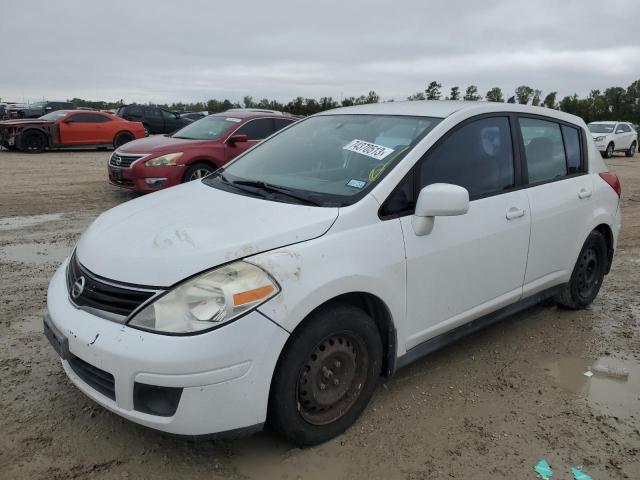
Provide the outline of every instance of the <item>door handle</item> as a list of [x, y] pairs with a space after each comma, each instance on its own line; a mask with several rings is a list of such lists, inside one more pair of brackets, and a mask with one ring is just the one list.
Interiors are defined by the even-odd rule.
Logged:
[[578, 197], [581, 199], [585, 199], [591, 197], [592, 195], [592, 191], [587, 189], [583, 187], [583, 188], [580, 189], [578, 193]]
[[506, 212], [506, 216], [507, 220], [510, 220], [522, 217], [525, 215], [525, 209], [520, 209], [516, 207], [512, 207]]

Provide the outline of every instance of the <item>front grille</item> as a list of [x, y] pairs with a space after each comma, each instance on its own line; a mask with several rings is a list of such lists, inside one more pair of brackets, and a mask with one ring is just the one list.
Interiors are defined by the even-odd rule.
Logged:
[[[155, 294], [156, 290], [125, 285], [117, 285], [92, 273], [82, 266], [74, 253], [70, 260], [67, 270], [67, 285], [71, 301], [81, 307], [86, 307], [126, 317], [145, 301]], [[74, 292], [74, 285], [78, 282], [84, 284], [83, 288], [76, 287]], [[78, 290], [82, 293], [77, 294]]]
[[113, 375], [90, 364], [77, 357], [71, 355], [68, 361], [71, 368], [84, 382], [95, 390], [107, 397], [115, 401], [115, 384]]
[[110, 158], [109, 163], [110, 165], [118, 167], [129, 168], [133, 162], [143, 157], [145, 155], [121, 155], [115, 152], [114, 152]]

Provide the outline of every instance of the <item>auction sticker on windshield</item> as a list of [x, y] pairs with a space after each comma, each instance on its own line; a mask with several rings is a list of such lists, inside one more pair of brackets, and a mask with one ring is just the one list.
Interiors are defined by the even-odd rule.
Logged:
[[361, 140], [355, 139], [343, 147], [344, 150], [347, 150], [364, 155], [365, 155], [378, 160], [382, 160], [390, 154], [394, 152], [394, 149]]

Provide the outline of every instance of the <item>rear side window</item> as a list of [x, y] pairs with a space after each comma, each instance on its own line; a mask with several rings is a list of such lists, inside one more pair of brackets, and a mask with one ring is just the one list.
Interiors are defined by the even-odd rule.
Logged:
[[70, 117], [69, 122], [78, 123], [100, 123], [109, 122], [110, 120], [108, 117], [100, 115], [86, 113], [88, 114], [80, 113], [82, 114], [77, 114]]
[[139, 106], [130, 106], [125, 108], [124, 114], [137, 117], [142, 117], [143, 115], [143, 107]]
[[284, 119], [273, 119], [274, 125], [274, 131], [277, 131], [289, 125], [294, 122], [292, 120]]
[[241, 135], [247, 135], [249, 140], [261, 140], [269, 136], [273, 133], [273, 125], [271, 119], [255, 119], [257, 120], [252, 120], [247, 123], [239, 128], [234, 134]]
[[501, 192], [514, 186], [514, 176], [513, 153], [509, 121], [508, 117], [491, 117], [474, 121], [463, 126], [455, 131], [428, 153], [419, 166], [419, 184], [420, 188], [433, 183], [449, 183], [465, 187], [472, 198]]
[[145, 110], [146, 115], [150, 118], [162, 118], [162, 114], [160, 110], [160, 109], [152, 107], [146, 107]]
[[519, 118], [520, 127], [525, 151], [529, 183], [534, 183], [556, 179], [567, 175], [567, 163], [560, 125], [553, 122], [530, 118]]
[[580, 137], [578, 129], [562, 125], [562, 132], [567, 160], [567, 168], [569, 174], [581, 172], [582, 168], [582, 164], [580, 142]]

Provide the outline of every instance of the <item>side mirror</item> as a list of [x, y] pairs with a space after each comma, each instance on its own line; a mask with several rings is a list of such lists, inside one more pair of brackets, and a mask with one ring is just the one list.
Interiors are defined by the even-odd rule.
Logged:
[[619, 129], [614, 132], [617, 134], [626, 133], [623, 131], [625, 130]]
[[248, 141], [248, 137], [249, 136], [240, 134], [238, 135], [233, 135], [227, 139], [227, 143], [228, 143], [233, 146], [237, 143], [241, 143], [246, 142]]
[[420, 192], [417, 201], [412, 223], [415, 234], [421, 236], [431, 233], [433, 228], [436, 216], [456, 216], [466, 214], [469, 208], [469, 195], [467, 190], [463, 187], [451, 184], [441, 183], [436, 183], [424, 187]]

